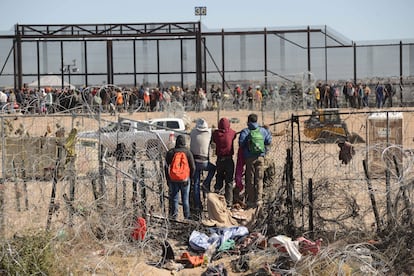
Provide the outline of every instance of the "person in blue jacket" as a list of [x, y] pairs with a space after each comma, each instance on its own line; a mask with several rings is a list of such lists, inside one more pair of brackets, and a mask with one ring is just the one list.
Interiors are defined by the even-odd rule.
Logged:
[[[267, 128], [259, 126], [257, 121], [258, 119], [258, 115], [253, 113], [248, 115], [247, 129], [246, 127], [240, 132], [239, 139], [239, 147], [242, 148], [246, 166], [245, 171], [245, 203], [251, 208], [261, 207], [263, 204], [263, 189], [264, 165], [264, 159], [266, 154], [267, 148], [272, 142], [272, 136], [270, 132]], [[263, 152], [256, 153], [252, 152], [251, 148], [249, 147], [250, 131], [257, 129], [258, 127], [263, 137], [264, 148]]]

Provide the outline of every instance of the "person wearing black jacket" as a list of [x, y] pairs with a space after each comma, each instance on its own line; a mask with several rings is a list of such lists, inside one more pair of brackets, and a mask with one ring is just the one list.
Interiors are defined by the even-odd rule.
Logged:
[[392, 98], [395, 93], [395, 91], [391, 83], [389, 82], [385, 84], [384, 89], [384, 96], [382, 106], [384, 106], [388, 98], [389, 100], [389, 106], [392, 107]]
[[[169, 214], [172, 219], [177, 219], [178, 211], [178, 205], [179, 201], [178, 194], [181, 190], [181, 199], [183, 207], [184, 219], [190, 219], [190, 212], [189, 199], [191, 179], [192, 179], [195, 171], [195, 164], [193, 155], [190, 150], [186, 146], [186, 141], [184, 135], [178, 135], [176, 141], [175, 147], [169, 150], [166, 155], [166, 176], [169, 188]], [[175, 152], [183, 152], [186, 154], [190, 169], [190, 175], [189, 179], [183, 182], [179, 182], [171, 181], [168, 171], [169, 166], [172, 162]]]

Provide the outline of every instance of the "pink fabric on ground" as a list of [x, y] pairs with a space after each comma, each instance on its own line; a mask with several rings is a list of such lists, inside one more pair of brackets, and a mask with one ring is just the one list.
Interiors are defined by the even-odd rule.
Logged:
[[241, 192], [244, 188], [243, 179], [245, 162], [242, 148], [240, 148], [238, 149], [237, 158], [235, 174], [235, 178], [236, 186]]

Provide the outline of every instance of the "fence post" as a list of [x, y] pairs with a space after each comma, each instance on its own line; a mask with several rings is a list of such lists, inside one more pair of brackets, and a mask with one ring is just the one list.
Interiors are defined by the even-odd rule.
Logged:
[[23, 181], [23, 188], [25, 199], [25, 210], [27, 211], [29, 208], [28, 196], [27, 183], [26, 175], [25, 162], [26, 161], [22, 160], [22, 171], [21, 173]]
[[2, 177], [1, 181], [3, 185], [5, 182], [6, 174], [5, 170], [6, 166], [5, 167], [6, 162], [5, 157], [5, 139], [6, 137], [5, 133], [4, 120], [4, 116], [1, 116], [1, 126], [2, 150]]
[[135, 217], [137, 217], [137, 211], [138, 191], [137, 184], [138, 177], [138, 173], [135, 155], [136, 155], [136, 144], [134, 143], [133, 142], [132, 147], [133, 156], [132, 165], [134, 173], [134, 176], [132, 184], [132, 188], [133, 208]]
[[19, 189], [17, 181], [17, 174], [14, 160], [12, 160], [12, 172], [14, 185], [15, 191], [16, 206], [16, 210], [19, 212], [21, 211], [20, 202], [21, 195]]
[[[297, 124], [298, 142], [299, 152], [300, 180], [301, 184], [301, 203], [302, 207], [301, 210], [302, 222], [302, 226], [303, 228], [305, 224], [304, 219], [304, 205], [305, 207], [304, 200], [304, 196], [305, 198], [304, 192], [304, 188], [303, 171], [302, 152], [301, 142], [300, 127], [299, 118], [300, 117], [296, 116], [292, 119], [294, 119], [296, 124]], [[292, 139], [293, 141], [293, 136]]]
[[381, 230], [381, 220], [379, 216], [378, 210], [374, 193], [370, 179], [368, 171], [368, 166], [366, 160], [363, 160], [363, 166], [366, 179], [370, 198], [371, 204], [373, 210], [376, 223], [377, 227], [377, 232], [380, 232]]
[[4, 186], [5, 180], [4, 182], [5, 176], [5, 144], [4, 123], [4, 118], [5, 117], [1, 116], [1, 128], [2, 148], [1, 146], [2, 152], [2, 177], [0, 183], [0, 233], [0, 237], [4, 237], [4, 227], [5, 229], [4, 220], [4, 192]]
[[288, 211], [288, 228], [292, 231], [294, 227], [294, 188], [293, 179], [292, 162], [291, 149], [287, 148], [287, 154], [285, 168], [285, 173], [286, 185], [287, 195], [286, 204]]
[[105, 195], [106, 197], [106, 192], [104, 175], [104, 171], [103, 160], [104, 148], [99, 141], [99, 149], [100, 147], [99, 154], [99, 186], [100, 190], [99, 192], [99, 196], [101, 199], [102, 200]]
[[[98, 140], [98, 144], [99, 148], [98, 152], [99, 168], [99, 179], [100, 195], [100, 200], [102, 200], [104, 195], [106, 194], [106, 191], [104, 181], [105, 183], [104, 174], [104, 164], [103, 162], [104, 148], [101, 142], [101, 133], [99, 130]], [[98, 116], [98, 129], [101, 129], [101, 114], [99, 109]]]
[[165, 174], [165, 167], [163, 159], [163, 156], [160, 156], [159, 164], [160, 170], [161, 168], [161, 173], [159, 178], [160, 182], [158, 188], [159, 186], [160, 200], [160, 206], [163, 213], [166, 213], [164, 193], [164, 186], [166, 181], [165, 177], [163, 177]]
[[308, 183], [308, 192], [309, 210], [309, 228], [310, 238], [313, 239], [314, 237], [314, 230], [313, 211], [313, 182], [312, 178], [309, 178]]
[[[71, 156], [73, 157], [70, 157], [69, 163], [67, 164], [69, 169], [69, 204], [73, 206], [75, 199], [75, 186], [76, 180], [75, 157]], [[74, 208], [71, 208], [69, 212], [69, 226], [73, 226], [73, 220], [74, 212], [75, 212]]]
[[59, 145], [57, 148], [57, 156], [55, 164], [55, 167], [53, 171], [53, 179], [51, 195], [49, 206], [46, 228], [47, 232], [50, 228], [50, 226], [52, 218], [53, 213], [56, 211], [55, 199], [58, 179], [58, 173], [60, 165], [62, 154], [62, 147]]
[[[394, 221], [394, 219], [392, 213], [392, 202], [391, 195], [390, 174], [390, 170], [387, 163], [385, 171], [386, 191], [386, 203], [387, 217], [387, 221], [388, 227], [390, 227], [392, 222]], [[388, 148], [390, 146], [389, 139], [390, 130], [389, 117], [389, 112], [386, 112], [386, 144]]]
[[147, 202], [146, 195], [146, 187], [144, 179], [145, 175], [145, 168], [143, 162], [141, 162], [140, 167], [140, 193], [141, 191], [140, 205], [142, 212], [142, 217], [146, 218], [146, 213], [147, 215], [146, 208], [146, 200]]
[[126, 204], [126, 182], [125, 178], [122, 182], [122, 208], [125, 208]]

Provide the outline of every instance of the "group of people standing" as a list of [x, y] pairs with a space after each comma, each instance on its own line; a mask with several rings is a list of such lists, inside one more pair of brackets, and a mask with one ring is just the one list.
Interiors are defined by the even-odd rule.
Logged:
[[273, 89], [269, 92], [266, 87], [261, 88], [260, 86], [256, 86], [254, 90], [250, 84], [246, 90], [243, 90], [240, 85], [236, 85], [232, 92], [233, 101], [233, 105], [236, 110], [242, 109], [244, 108], [250, 110], [260, 110], [266, 106], [266, 102], [268, 98], [273, 96]]
[[[169, 188], [169, 216], [175, 220], [178, 215], [179, 192], [181, 196], [184, 218], [189, 219], [200, 219], [203, 208], [201, 195], [213, 192], [224, 195], [227, 207], [231, 208], [236, 201], [242, 200], [249, 208], [262, 207], [264, 167], [264, 158], [272, 141], [272, 137], [269, 129], [258, 125], [258, 115], [253, 113], [248, 115], [247, 126], [239, 134], [231, 128], [229, 119], [224, 117], [219, 120], [217, 129], [212, 130], [204, 119], [198, 119], [195, 126], [190, 133], [190, 147], [186, 146], [186, 138], [182, 135], [177, 136], [175, 147], [169, 150], [166, 155], [166, 175]], [[179, 152], [184, 152], [188, 161], [189, 177], [182, 181], [173, 181], [168, 172], [174, 161], [174, 156]], [[236, 185], [234, 180], [243, 172], [235, 169], [240, 166], [244, 167], [244, 185]], [[190, 189], [191, 185], [194, 192], [193, 217], [190, 211]], [[217, 160], [214, 164], [210, 158], [210, 150], [214, 143]], [[254, 142], [262, 145], [262, 150], [253, 150], [251, 144]], [[238, 156], [235, 163], [235, 143], [238, 139]], [[201, 185], [201, 174], [206, 171], [207, 175]], [[239, 197], [240, 193], [243, 188], [245, 189], [244, 198]], [[215, 175], [216, 181], [212, 191], [211, 183]]]
[[315, 99], [317, 107], [318, 108], [337, 108], [338, 106], [339, 88], [334, 84], [324, 84], [320, 83], [315, 87], [314, 91]]
[[371, 90], [369, 86], [361, 83], [355, 84], [351, 82], [347, 82], [344, 86], [343, 89], [343, 93], [345, 98], [346, 104], [350, 107], [360, 109], [365, 107], [369, 107], [369, 95], [371, 94]]
[[[349, 107], [359, 109], [370, 106], [369, 100], [371, 93], [371, 89], [369, 85], [361, 83], [354, 84], [353, 82], [346, 82], [342, 89], [342, 93], [344, 97], [346, 106]], [[334, 84], [323, 84], [320, 82], [314, 89], [313, 93], [315, 97], [316, 107], [319, 108], [339, 108], [338, 101], [340, 95], [340, 87]], [[395, 93], [395, 90], [390, 82], [385, 84], [380, 82], [372, 89], [375, 94], [375, 106], [378, 108], [382, 108], [388, 100], [391, 107], [392, 105], [392, 97]]]

